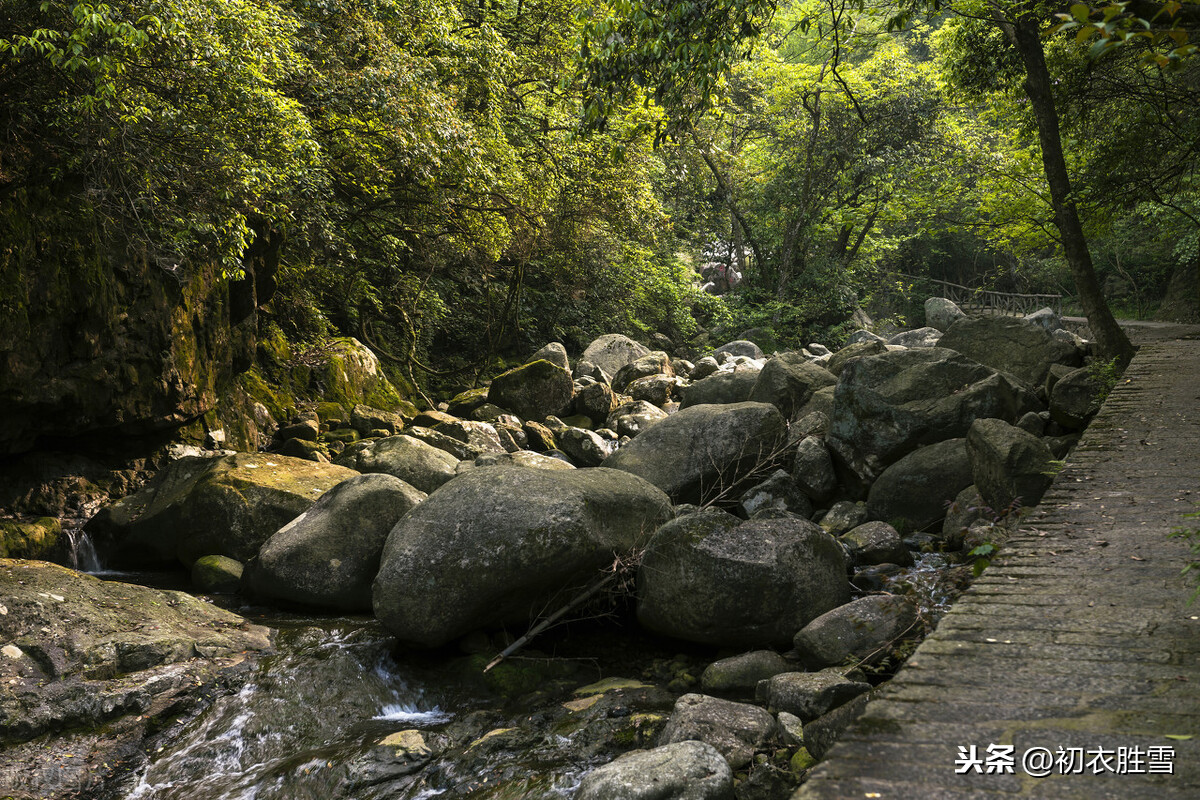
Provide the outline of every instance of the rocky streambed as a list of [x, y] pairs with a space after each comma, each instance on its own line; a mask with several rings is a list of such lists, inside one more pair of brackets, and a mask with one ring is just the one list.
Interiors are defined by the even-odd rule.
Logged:
[[[0, 677], [11, 690], [0, 703], [0, 736], [17, 769], [2, 776], [13, 796], [198, 797], [636, 797], [651, 784], [666, 797], [785, 798], [969, 580], [972, 567], [1039, 498], [1094, 408], [1097, 389], [1086, 344], [1047, 318], [970, 320], [935, 302], [927, 316], [947, 322], [885, 340], [863, 331], [836, 353], [817, 346], [767, 357], [748, 341], [735, 341], [692, 363], [611, 335], [598, 340], [573, 364], [559, 345], [436, 410], [412, 413], [328, 404], [277, 428], [272, 453], [200, 453], [168, 462], [144, 489], [102, 509], [86, 526], [103, 554], [121, 568], [184, 566], [197, 592], [223, 592], [236, 615], [186, 594], [98, 580], [38, 561], [0, 561]], [[488, 672], [488, 663], [541, 618], [573, 620], [526, 643]], [[302, 609], [325, 616], [297, 617], [266, 609]]]

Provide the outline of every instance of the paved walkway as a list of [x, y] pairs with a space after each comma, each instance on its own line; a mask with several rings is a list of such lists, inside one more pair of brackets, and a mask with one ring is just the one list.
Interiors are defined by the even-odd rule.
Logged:
[[[882, 694], [844, 736], [795, 796], [796, 800], [839, 798], [1040, 798], [1064, 800], [1200, 798], [1200, 600], [1189, 606], [1190, 586], [1179, 574], [1189, 555], [1181, 542], [1167, 538], [1172, 529], [1188, 522], [1182, 515], [1200, 505], [1200, 340], [1169, 340], [1155, 335], [1146, 342], [1038, 508], [983, 576], [965, 593]], [[1052, 757], [1047, 777], [1032, 777], [1022, 764], [1031, 748], [1046, 748]], [[1000, 772], [987, 773], [990, 744]], [[1004, 746], [1011, 746], [1013, 772], [1006, 771]], [[1082, 774], [1074, 774], [1076, 756], [1082, 755]], [[976, 773], [970, 749], [983, 764]], [[1061, 747], [1065, 763], [1055, 761]]]

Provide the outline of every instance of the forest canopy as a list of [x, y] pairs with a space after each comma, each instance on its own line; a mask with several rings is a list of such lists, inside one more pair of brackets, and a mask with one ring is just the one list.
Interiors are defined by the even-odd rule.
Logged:
[[[597, 333], [661, 334], [681, 346], [760, 327], [785, 346], [847, 333], [854, 308], [913, 316], [892, 291], [912, 274], [1016, 290], [1076, 292], [1027, 90], [1027, 72], [1005, 20], [1032, 24], [1042, 45], [1074, 206], [1106, 299], [1123, 314], [1151, 314], [1174, 279], [1194, 287], [1200, 241], [1195, 169], [1200, 115], [1191, 5], [1006, 6], [1007, 19], [979, 3], [913, 5], [809, 0], [779, 4], [755, 0], [453, 2], [449, 0], [117, 0], [101, 3], [7, 0], [0, 9], [0, 270], [29, 269], [48, 258], [64, 263], [141, 258], [176, 280], [203, 262], [236, 279], [253, 247], [278, 249], [280, 289], [266, 310], [268, 322], [298, 341], [336, 334], [360, 336], [417, 383], [469, 379], [502, 357], [557, 339], [576, 349]], [[744, 273], [740, 287], [721, 298], [700, 291], [700, 267], [714, 260]]]

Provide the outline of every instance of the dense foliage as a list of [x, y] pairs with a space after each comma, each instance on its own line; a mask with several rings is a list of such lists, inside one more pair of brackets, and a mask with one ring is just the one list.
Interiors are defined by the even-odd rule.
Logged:
[[[48, 260], [79, 267], [141, 258], [179, 281], [203, 263], [237, 277], [255, 248], [279, 250], [279, 288], [267, 318], [295, 340], [347, 333], [367, 340], [392, 366], [418, 382], [465, 383], [503, 358], [556, 338], [577, 349], [598, 333], [663, 334], [682, 347], [753, 328], [781, 346], [840, 335], [859, 304], [894, 313], [878, 301], [900, 272], [1013, 289], [1072, 292], [1032, 117], [1023, 94], [1025, 68], [987, 8], [964, 1], [919, 22], [934, 3], [740, 0], [633, 2], [389, 0], [113, 0], [107, 3], [7, 0], [0, 8], [0, 271], [35, 270]], [[1012, 6], [1005, 13], [1040, 25], [1076, 203], [1104, 289], [1128, 313], [1149, 314], [1181, 273], [1195, 275], [1200, 241], [1195, 169], [1200, 92], [1188, 31], [1190, 3], [1150, 37], [1129, 33], [1140, 8], [1100, 11]], [[700, 292], [699, 267], [715, 258], [744, 273], [743, 283], [723, 299]]]

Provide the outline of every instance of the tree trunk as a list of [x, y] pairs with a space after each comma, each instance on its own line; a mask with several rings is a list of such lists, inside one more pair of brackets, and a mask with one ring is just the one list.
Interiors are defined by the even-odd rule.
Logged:
[[1027, 12], [1014, 21], [1003, 24], [1021, 57], [1027, 73], [1024, 87], [1034, 114], [1041, 146], [1044, 170], [1063, 247], [1084, 311], [1101, 353], [1107, 358], [1117, 358], [1122, 365], [1127, 364], [1133, 355], [1132, 345], [1108, 308], [1095, 272], [1075, 204], [1071, 197], [1071, 185], [1062, 149], [1058, 116], [1054, 105], [1049, 72], [1045, 60], [1037, 19]]

